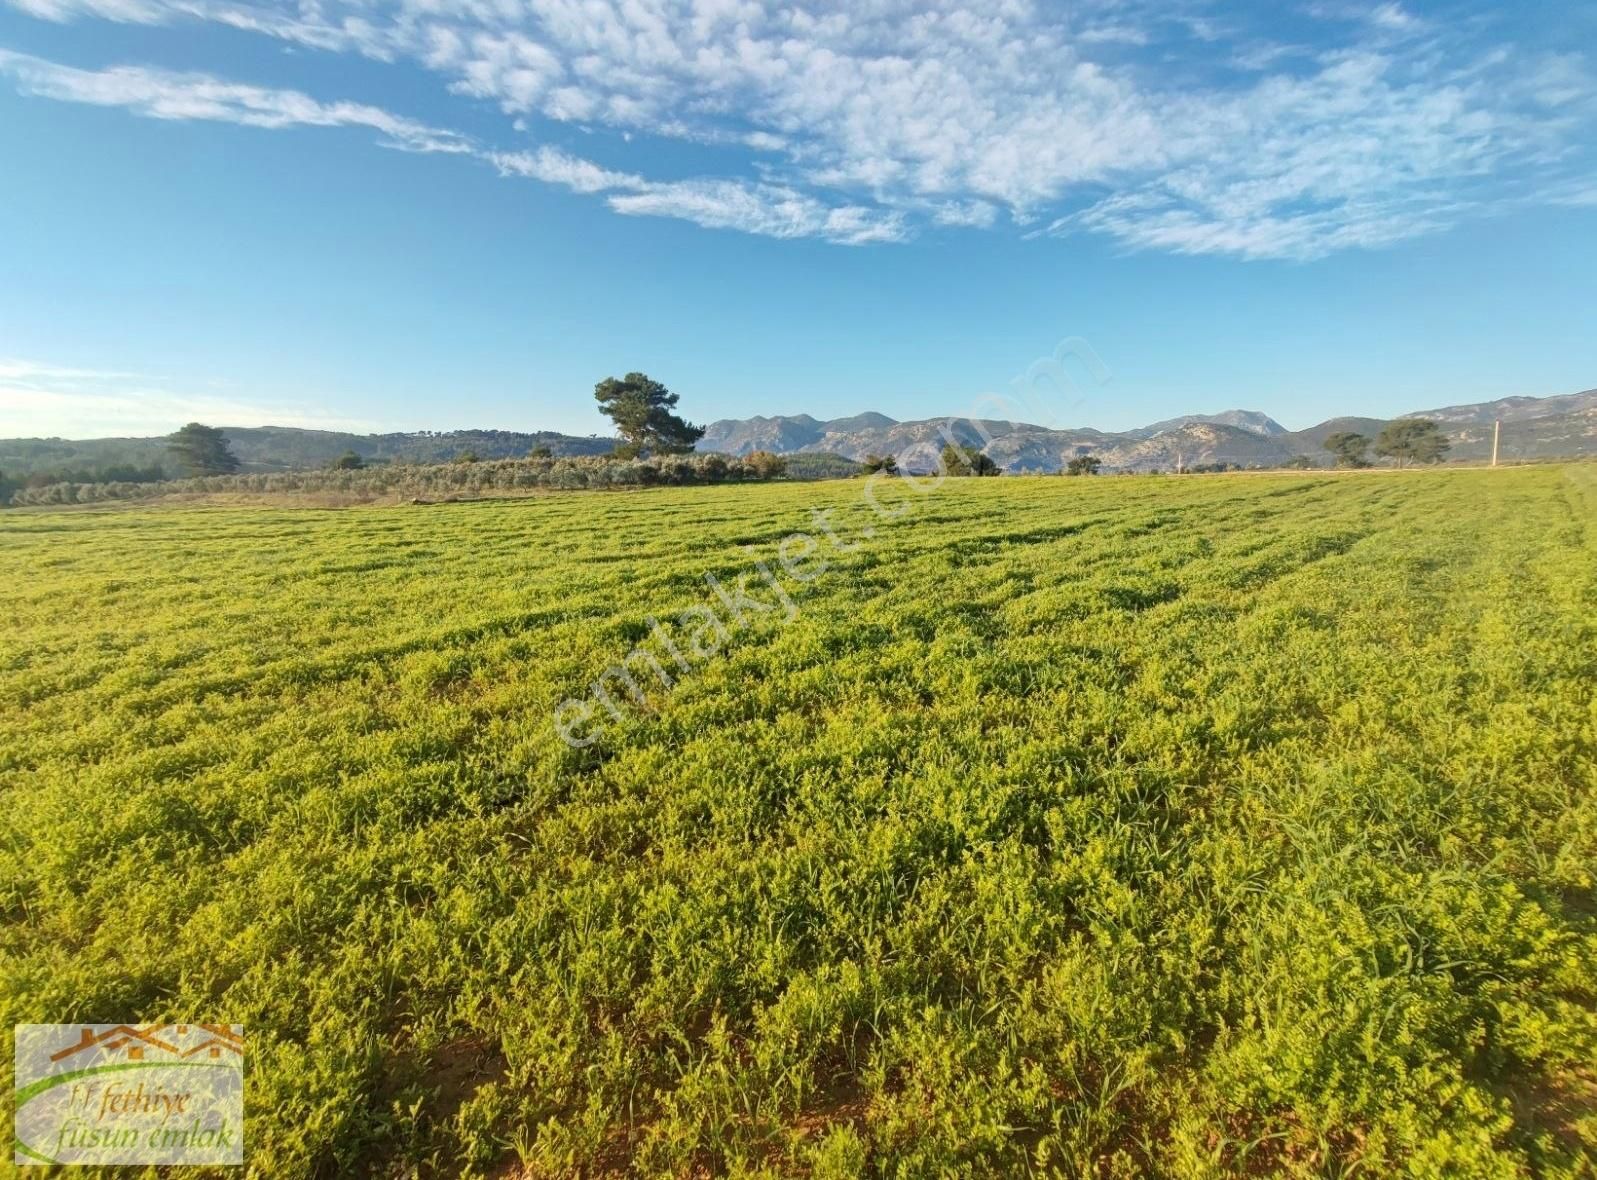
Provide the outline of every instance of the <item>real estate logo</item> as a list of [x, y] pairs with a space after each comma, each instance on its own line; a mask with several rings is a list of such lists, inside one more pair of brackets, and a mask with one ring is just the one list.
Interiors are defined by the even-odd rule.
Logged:
[[201, 1164], [243, 1164], [243, 1026], [210, 1024], [94, 1025], [20, 1025], [15, 1028], [15, 1162], [20, 1165]]

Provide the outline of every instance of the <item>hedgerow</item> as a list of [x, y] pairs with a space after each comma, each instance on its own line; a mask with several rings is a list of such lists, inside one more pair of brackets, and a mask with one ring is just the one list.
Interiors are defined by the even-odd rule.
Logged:
[[478, 495], [533, 488], [574, 489], [699, 484], [772, 479], [784, 473], [780, 457], [758, 452], [740, 459], [708, 453], [628, 460], [589, 456], [485, 461], [426, 465], [380, 464], [352, 470], [318, 469], [273, 473], [251, 473], [156, 481], [66, 482], [16, 489], [9, 502], [18, 507], [54, 506], [217, 493], [279, 494], [284, 493], [337, 494], [368, 498]]

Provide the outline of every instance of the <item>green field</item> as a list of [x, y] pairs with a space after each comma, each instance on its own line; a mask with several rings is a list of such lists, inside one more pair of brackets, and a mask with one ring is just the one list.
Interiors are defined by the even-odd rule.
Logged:
[[[592, 1175], [1593, 1176], [1597, 1137], [1597, 466], [1291, 476], [955, 479], [923, 492], [887, 481], [874, 511], [860, 481], [671, 489], [335, 511], [191, 506], [0, 514], [1, 991], [5, 1023], [190, 1019], [243, 1022], [250, 1042], [248, 1159], [257, 1177]], [[618, 681], [573, 748], [557, 738], [552, 713], [664, 625], [696, 606], [725, 613], [705, 574], [730, 588], [761, 563], [793, 599], [736, 627], [666, 688], [637, 661], [641, 704]], [[777, 563], [782, 539], [802, 531], [816, 544], [801, 581]], [[781, 600], [756, 574], [748, 592], [768, 606]]]

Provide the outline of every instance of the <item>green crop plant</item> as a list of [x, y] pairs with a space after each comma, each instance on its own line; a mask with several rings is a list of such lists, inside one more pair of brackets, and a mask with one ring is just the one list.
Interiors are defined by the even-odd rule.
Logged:
[[[1597, 1130], [1597, 467], [1079, 480], [950, 480], [934, 488], [878, 476], [879, 513], [858, 480], [587, 492], [420, 507], [123, 506], [0, 513], [1, 1008], [6, 1023], [192, 1019], [243, 1023], [248, 1041], [247, 1172], [259, 1177], [428, 1176], [1592, 1176]], [[664, 621], [712, 600], [704, 578], [737, 579], [828, 510], [839, 541], [787, 611], [761, 614], [710, 657], [617, 711], [582, 749], [560, 741], [551, 718]]]

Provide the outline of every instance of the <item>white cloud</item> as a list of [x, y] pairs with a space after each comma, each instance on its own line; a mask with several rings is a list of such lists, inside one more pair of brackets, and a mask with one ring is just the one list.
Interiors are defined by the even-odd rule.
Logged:
[[1102, 43], [1140, 46], [1148, 44], [1149, 36], [1145, 30], [1132, 26], [1121, 24], [1108, 24], [1086, 27], [1077, 36], [1077, 41], [1089, 45]]
[[84, 382], [132, 379], [137, 375], [125, 372], [97, 370], [64, 367], [11, 358], [0, 358], [0, 381], [29, 383], [38, 382]]
[[200, 119], [271, 129], [294, 127], [363, 127], [380, 132], [379, 143], [404, 150], [461, 154], [488, 162], [505, 175], [539, 180], [585, 194], [625, 191], [609, 201], [614, 210], [628, 214], [679, 217], [709, 228], [724, 228], [777, 237], [813, 236], [845, 244], [900, 240], [904, 235], [901, 215], [850, 204], [835, 205], [784, 187], [729, 179], [698, 179], [655, 183], [636, 175], [614, 171], [552, 147], [510, 152], [483, 148], [458, 132], [432, 127], [368, 105], [345, 102], [322, 103], [299, 92], [236, 84], [205, 76], [122, 66], [95, 73], [0, 49], [0, 72], [12, 74], [23, 93], [64, 101], [122, 107], [142, 116], [169, 120]]
[[1286, 59], [1298, 55], [1304, 55], [1307, 51], [1300, 46], [1289, 45], [1268, 41], [1238, 47], [1229, 64], [1235, 69], [1247, 72], [1258, 72], [1266, 70]]
[[1249, 259], [1312, 259], [1348, 247], [1377, 247], [1438, 229], [1444, 224], [1434, 214], [1385, 205], [1278, 213], [1264, 208], [1217, 218], [1201, 207], [1179, 204], [1173, 199], [1132, 195], [1105, 200], [1050, 227], [1055, 233], [1080, 227], [1106, 233], [1134, 248], [1159, 249], [1182, 254], [1225, 253]]
[[622, 214], [677, 217], [708, 228], [727, 229], [780, 238], [819, 237], [835, 242], [855, 245], [903, 240], [906, 234], [902, 215], [854, 206], [833, 207], [794, 190], [775, 186], [718, 180], [694, 180], [648, 184], [638, 191], [609, 196], [609, 206]]
[[1421, 22], [1396, 3], [1383, 3], [1371, 13], [1369, 18], [1372, 23], [1384, 29], [1400, 31], [1410, 31], [1421, 27]]
[[1107, 233], [1132, 246], [1190, 253], [1228, 253], [1250, 258], [1312, 259], [1339, 249], [1382, 245], [1443, 228], [1504, 198], [1480, 191], [1483, 179], [1556, 146], [1557, 136], [1549, 127], [1517, 111], [1484, 109], [1474, 100], [1477, 83], [1465, 77], [1406, 79], [1383, 54], [1363, 53], [1330, 57], [1317, 73], [1300, 79], [1278, 79], [1266, 90], [1245, 92], [1229, 102], [1214, 104], [1186, 129], [1190, 151], [1150, 178], [1123, 183], [1119, 191], [1054, 224], [1055, 231], [1086, 229]]
[[486, 156], [503, 173], [560, 185], [581, 194], [609, 193], [609, 207], [625, 215], [675, 217], [709, 228], [728, 229], [778, 238], [817, 237], [844, 244], [899, 241], [907, 234], [902, 215], [853, 205], [833, 206], [787, 187], [723, 179], [694, 179], [668, 182], [650, 181], [638, 175], [613, 171], [551, 147], [529, 152], [495, 152]]
[[951, 201], [935, 204], [931, 211], [933, 219], [939, 225], [961, 227], [987, 227], [995, 223], [998, 211], [994, 205], [985, 201]]
[[142, 116], [170, 120], [211, 120], [272, 129], [294, 126], [363, 127], [380, 132], [383, 144], [408, 150], [464, 153], [472, 151], [469, 141], [453, 132], [434, 128], [369, 105], [347, 102], [321, 103], [298, 91], [270, 89], [222, 81], [205, 75], [173, 73], [134, 66], [120, 66], [101, 71], [87, 71], [0, 49], [0, 71], [14, 76], [21, 93], [57, 100], [126, 108]]
[[95, 16], [122, 22], [155, 24], [171, 18], [172, 8], [161, 0], [10, 0], [13, 6], [32, 16], [51, 21], [65, 21], [79, 15]]
[[334, 415], [304, 405], [254, 402], [227, 395], [171, 389], [162, 380], [127, 372], [74, 368], [0, 357], [0, 436], [80, 438], [159, 435], [169, 433], [190, 420], [232, 426], [282, 425], [321, 429], [367, 431], [378, 428], [371, 422]]
[[433, 25], [428, 34], [430, 49], [427, 60], [435, 68], [453, 71], [460, 77], [453, 87], [459, 93], [496, 100], [506, 113], [524, 113], [534, 110], [565, 72], [561, 62], [551, 51], [521, 33], [498, 34], [478, 33], [468, 39], [453, 30]]
[[637, 190], [646, 186], [641, 177], [609, 170], [589, 161], [550, 147], [543, 147], [535, 151], [493, 152], [486, 157], [504, 174], [525, 177], [563, 186], [575, 192], [586, 194], [598, 193], [620, 189]]
[[[1400, 3], [1332, 0], [1313, 8], [1323, 34], [1314, 48], [1280, 45], [1238, 15], [1219, 23], [1184, 5], [1153, 5], [1137, 0], [1085, 0], [1069, 22], [1024, 0], [967, 9], [954, 0], [881, 0], [845, 7], [814, 0], [779, 7], [740, 0], [196, 0], [1, 0], [52, 20], [83, 16], [130, 21], [214, 20], [305, 45], [418, 63], [460, 98], [490, 103], [523, 125], [576, 124], [624, 151], [636, 135], [681, 139], [727, 151], [730, 171], [758, 172], [759, 180], [716, 177], [664, 179], [592, 163], [552, 148], [475, 151], [502, 171], [605, 197], [618, 212], [679, 216], [710, 226], [850, 242], [904, 239], [923, 223], [991, 228], [1005, 211], [1014, 222], [1111, 235], [1129, 246], [1302, 259], [1440, 230], [1522, 191], [1551, 187], [1589, 156], [1597, 90], [1581, 57], [1539, 55], [1417, 17]], [[281, 110], [273, 92], [215, 82], [219, 89], [122, 103], [155, 116], [364, 124], [403, 144], [404, 132], [378, 126], [375, 108], [300, 99]], [[464, 150], [464, 138], [413, 125], [410, 140], [431, 150]], [[33, 84], [34, 92], [97, 102], [84, 79]], [[119, 77], [106, 85], [136, 92], [136, 78]]]
[[1597, 207], [1597, 178], [1589, 177], [1574, 180], [1545, 194], [1546, 200], [1551, 204], [1570, 207]]

